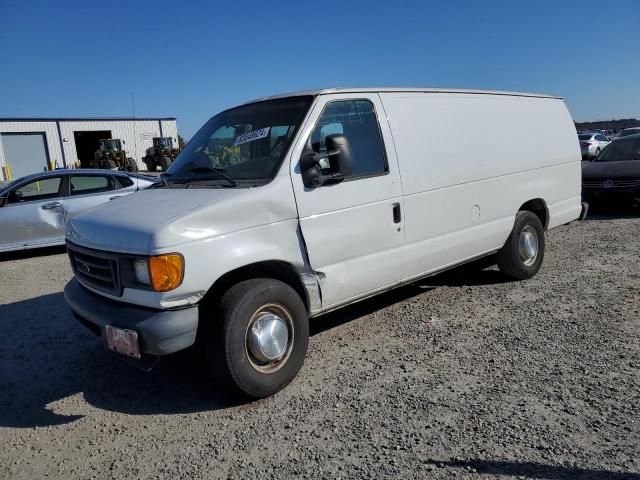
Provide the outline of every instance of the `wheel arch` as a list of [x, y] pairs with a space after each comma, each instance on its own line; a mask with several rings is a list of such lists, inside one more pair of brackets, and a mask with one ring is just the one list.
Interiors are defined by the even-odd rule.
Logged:
[[549, 222], [549, 214], [547, 205], [545, 201], [541, 198], [536, 198], [527, 201], [521, 205], [518, 211], [530, 211], [538, 216], [543, 226], [544, 230], [547, 230]]
[[300, 297], [303, 302], [308, 313], [310, 312], [311, 300], [300, 273], [296, 267], [290, 263], [280, 260], [267, 260], [253, 263], [231, 270], [220, 276], [209, 289], [203, 298], [202, 302], [208, 305], [217, 305], [224, 294], [230, 288], [240, 282], [247, 280], [259, 278], [269, 278], [279, 280], [293, 288]]

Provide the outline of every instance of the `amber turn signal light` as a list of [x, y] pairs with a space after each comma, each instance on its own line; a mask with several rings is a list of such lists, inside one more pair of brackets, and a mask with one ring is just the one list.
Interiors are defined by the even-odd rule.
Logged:
[[149, 257], [149, 271], [152, 289], [159, 292], [165, 292], [170, 291], [178, 287], [182, 283], [184, 272], [184, 260], [182, 255], [175, 253], [163, 255], [153, 256]]

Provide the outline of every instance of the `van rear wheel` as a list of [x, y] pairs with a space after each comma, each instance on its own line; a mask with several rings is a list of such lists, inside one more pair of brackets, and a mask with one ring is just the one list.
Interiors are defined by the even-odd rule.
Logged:
[[306, 308], [297, 292], [285, 283], [274, 279], [254, 279], [238, 283], [224, 294], [220, 303], [221, 323], [220, 328], [211, 329], [206, 354], [215, 377], [232, 391], [249, 397], [260, 398], [272, 395], [286, 387], [296, 376], [304, 361], [308, 344], [308, 318]]
[[509, 277], [519, 280], [523, 280], [533, 277], [539, 270], [543, 261], [545, 244], [544, 231], [541, 221], [537, 215], [529, 211], [521, 211], [517, 213], [514, 226], [506, 242], [497, 255], [497, 263], [501, 272]]

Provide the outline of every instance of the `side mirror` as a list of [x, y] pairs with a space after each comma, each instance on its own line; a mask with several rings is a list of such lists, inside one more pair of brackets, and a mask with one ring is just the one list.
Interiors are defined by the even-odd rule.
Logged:
[[[300, 160], [300, 167], [304, 185], [309, 188], [315, 188], [327, 183], [337, 183], [352, 174], [352, 158], [351, 149], [347, 138], [342, 135], [334, 134], [326, 137], [325, 144], [327, 151], [325, 155], [317, 153], [308, 145]], [[327, 158], [329, 165], [329, 172], [324, 174], [319, 162]]]
[[335, 169], [343, 178], [352, 174], [352, 155], [350, 145], [346, 137], [342, 135], [334, 134], [326, 137], [325, 142], [328, 153], [332, 171]]
[[16, 190], [10, 194], [10, 198], [15, 202], [21, 202], [23, 198], [23, 195], [21, 191], [20, 190]]

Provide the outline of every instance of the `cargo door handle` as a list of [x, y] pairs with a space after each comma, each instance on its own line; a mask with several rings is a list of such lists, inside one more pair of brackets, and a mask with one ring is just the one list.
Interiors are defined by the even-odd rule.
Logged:
[[394, 203], [393, 206], [393, 220], [395, 224], [400, 223], [402, 219], [401, 208], [399, 203]]
[[41, 208], [44, 210], [50, 210], [58, 208], [62, 206], [63, 205], [59, 202], [53, 202], [49, 203], [43, 204]]

